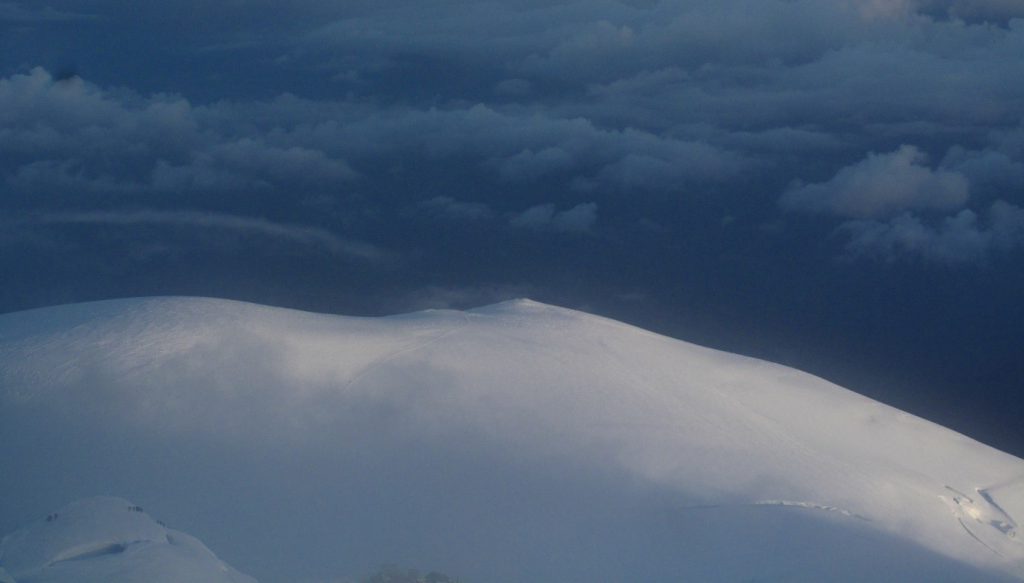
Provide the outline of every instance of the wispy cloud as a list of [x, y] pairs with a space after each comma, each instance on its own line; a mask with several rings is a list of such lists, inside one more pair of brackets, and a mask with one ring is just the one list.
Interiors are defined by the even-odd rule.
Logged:
[[29, 8], [15, 2], [0, 2], [0, 22], [8, 22], [23, 23], [85, 20], [94, 19], [95, 16], [56, 10], [48, 6]]
[[368, 243], [342, 238], [325, 229], [308, 226], [274, 222], [260, 218], [208, 212], [143, 210], [139, 211], [105, 211], [43, 214], [21, 219], [17, 222], [43, 225], [48, 224], [84, 224], [125, 226], [146, 225], [158, 225], [227, 231], [246, 236], [262, 237], [288, 243], [318, 248], [331, 254], [375, 262], [387, 260], [390, 256], [388, 252]]
[[597, 220], [597, 204], [592, 202], [580, 204], [566, 210], [558, 211], [554, 205], [549, 203], [531, 207], [520, 213], [514, 215], [509, 222], [512, 227], [537, 230], [570, 233], [583, 233], [592, 231]]

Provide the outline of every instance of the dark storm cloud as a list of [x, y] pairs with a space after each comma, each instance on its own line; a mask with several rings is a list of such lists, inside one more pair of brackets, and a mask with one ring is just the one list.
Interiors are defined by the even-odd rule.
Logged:
[[287, 95], [268, 102], [221, 102], [198, 107], [181, 97], [170, 95], [142, 96], [122, 90], [107, 90], [77, 78], [60, 81], [41, 68], [0, 80], [3, 150], [8, 156], [3, 168], [5, 182], [17, 199], [39, 194], [70, 201], [88, 194], [107, 194], [114, 200], [131, 200], [132, 195], [157, 195], [216, 204], [218, 197], [240, 195], [291, 199], [297, 203], [313, 195], [351, 190], [364, 165], [368, 177], [381, 161], [423, 160], [435, 167], [471, 159], [475, 168], [501, 183], [528, 184], [555, 175], [569, 191], [616, 193], [624, 191], [665, 192], [699, 181], [722, 181], [745, 166], [742, 157], [708, 144], [631, 129], [605, 129], [582, 118], [566, 118], [543, 111], [503, 111], [480, 104], [442, 109], [389, 108], [342, 102], [304, 100]]
[[425, 156], [439, 164], [447, 159], [472, 158], [483, 169], [502, 181], [521, 183], [559, 174], [575, 179], [585, 188], [619, 189], [636, 186], [665, 190], [678, 181], [720, 179], [742, 168], [743, 160], [735, 154], [703, 143], [631, 129], [610, 129], [600, 127], [583, 118], [567, 118], [540, 109], [532, 111], [504, 110], [475, 103], [471, 106], [426, 109], [402, 108], [379, 109], [349, 108], [335, 113], [337, 117], [280, 135], [284, 139], [342, 153], [354, 161], [385, 156]]
[[114, 194], [167, 192], [176, 193], [251, 190], [327, 188], [355, 177], [353, 170], [342, 160], [330, 158], [322, 152], [296, 146], [276, 146], [263, 137], [217, 132], [185, 98], [162, 95], [145, 97], [121, 90], [104, 90], [78, 78], [58, 80], [39, 67], [26, 74], [17, 74], [0, 81], [0, 148], [6, 156], [6, 163], [1, 163], [7, 185], [16, 195], [49, 194], [72, 199], [80, 193], [92, 192]]
[[[256, 3], [243, 15], [234, 7], [184, 4], [205, 22], [183, 48], [220, 76], [231, 76], [230, 61], [248, 54], [271, 70], [305, 72], [346, 97], [298, 96], [268, 85], [273, 97], [190, 102], [187, 84], [165, 94], [136, 92], [75, 77], [59, 80], [41, 67], [0, 80], [0, 164], [10, 204], [30, 207], [59, 199], [107, 209], [126, 204], [203, 206], [223, 212], [244, 199], [266, 212], [325, 228], [351, 227], [370, 205], [375, 216], [397, 203], [420, 206], [436, 218], [488, 218], [498, 213], [525, 213], [527, 224], [569, 225], [587, 231], [595, 221], [533, 220], [616, 198], [654, 197], [634, 207], [632, 220], [652, 220], [659, 204], [681, 197], [719, 201], [726, 206], [781, 202], [784, 209], [814, 211], [827, 226], [842, 218], [879, 219], [919, 210], [980, 213], [997, 198], [1019, 205], [1024, 86], [1011, 80], [1024, 78], [1024, 26], [1010, 3], [990, 1], [797, 1], [547, 2], [354, 3], [343, 6], [308, 1], [285, 7]], [[229, 16], [252, 32], [279, 20], [265, 38], [207, 44], [202, 31], [223, 42]], [[179, 27], [188, 17], [159, 24], [163, 8], [149, 7], [140, 13], [139, 30]], [[64, 5], [41, 11], [8, 2], [1, 7], [9, 14], [71, 14]], [[102, 20], [122, 18], [112, 4], [93, 5]], [[256, 57], [262, 46], [276, 54]]]

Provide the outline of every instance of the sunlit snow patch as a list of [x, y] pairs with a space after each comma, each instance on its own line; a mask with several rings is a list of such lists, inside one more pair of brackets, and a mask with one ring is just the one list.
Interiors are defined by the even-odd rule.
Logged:
[[976, 488], [972, 496], [947, 485], [948, 495], [939, 496], [947, 504], [962, 527], [973, 539], [998, 556], [1005, 556], [1008, 545], [1011, 550], [1018, 545], [1024, 545], [1024, 541], [1018, 539], [1018, 522], [1000, 504], [993, 493], [1001, 490], [1008, 503], [1016, 504], [1021, 501], [1013, 496], [1016, 484], [987, 488]]

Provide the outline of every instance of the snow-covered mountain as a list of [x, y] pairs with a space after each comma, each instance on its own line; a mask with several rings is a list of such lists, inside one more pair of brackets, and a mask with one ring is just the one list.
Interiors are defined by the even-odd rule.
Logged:
[[0, 560], [4, 566], [0, 574], [0, 581], [14, 581], [18, 583], [109, 583], [114, 581], [128, 583], [255, 583], [252, 578], [242, 575], [221, 561], [199, 541], [189, 535], [169, 529], [148, 516], [142, 508], [122, 499], [110, 497], [96, 497], [75, 502], [6, 537], [0, 543]]
[[319, 315], [222, 300], [156, 297], [65, 306], [0, 315], [0, 532], [10, 532], [76, 498], [105, 493], [127, 497], [203, 539], [225, 560], [264, 582], [327, 580], [390, 562], [444, 570], [475, 582], [552, 581], [1012, 581], [1024, 579], [1024, 461], [799, 371], [674, 340], [596, 316], [520, 299], [466, 312], [430, 311], [380, 319]]

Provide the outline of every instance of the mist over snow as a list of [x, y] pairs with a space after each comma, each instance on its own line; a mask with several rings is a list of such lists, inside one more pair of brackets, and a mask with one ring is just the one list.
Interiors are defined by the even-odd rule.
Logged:
[[[0, 543], [0, 566], [18, 582], [145, 580], [155, 569], [173, 580], [247, 581], [229, 565], [264, 582], [320, 581], [360, 575], [385, 562], [436, 569], [473, 581], [785, 580], [790, 581], [1012, 581], [1024, 578], [1024, 543], [1018, 527], [1024, 512], [1024, 460], [786, 366], [700, 347], [596, 316], [521, 299], [467, 311], [434, 310], [381, 318], [329, 316], [208, 298], [149, 298], [61, 306], [0, 315], [0, 492], [0, 531], [13, 533]], [[149, 514], [192, 536], [169, 530]]]

